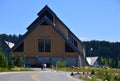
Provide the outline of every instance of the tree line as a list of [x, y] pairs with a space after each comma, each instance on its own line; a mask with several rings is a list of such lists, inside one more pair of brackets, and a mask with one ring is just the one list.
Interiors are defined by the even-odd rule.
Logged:
[[0, 49], [0, 68], [6, 68], [10, 69], [15, 67], [13, 66], [23, 67], [24, 66], [23, 61], [23, 59], [20, 55], [16, 60], [16, 61], [15, 63], [13, 59], [14, 57], [13, 58], [11, 53], [10, 56], [9, 62], [8, 60], [7, 60], [5, 56], [3, 51]]
[[110, 67], [116, 68], [120, 68], [120, 42], [114, 42], [102, 41], [98, 41], [94, 40], [92, 41], [85, 41], [83, 42], [86, 50], [86, 56], [88, 57], [92, 56], [90, 57], [94, 56], [98, 56], [100, 61], [101, 61], [102, 65], [104, 65]]
[[16, 60], [16, 61], [15, 63], [13, 59], [15, 58], [13, 58], [11, 52], [10, 55], [9, 62], [8, 59], [6, 57], [6, 52], [4, 52], [10, 50], [10, 47], [9, 49], [7, 45], [6, 47], [5, 41], [14, 42], [12, 43], [17, 43], [17, 42], [22, 35], [18, 35], [18, 36], [14, 34], [14, 35], [0, 34], [0, 68], [8, 68], [9, 69], [14, 68], [14, 66], [22, 67], [23, 66], [23, 62], [22, 57], [18, 57]]
[[[86, 57], [98, 56], [100, 61], [101, 61], [102, 65], [103, 65], [115, 68], [120, 68], [120, 42], [115, 42], [101, 41], [94, 40], [92, 41], [83, 41], [84, 47], [85, 47]], [[15, 35], [0, 34], [0, 47], [3, 51], [4, 48], [6, 48], [8, 47], [5, 47], [5, 43], [3, 42], [8, 41], [15, 43], [16, 44], [20, 37], [21, 39], [22, 35], [17, 35], [13, 34]], [[1, 49], [0, 51], [1, 53]]]

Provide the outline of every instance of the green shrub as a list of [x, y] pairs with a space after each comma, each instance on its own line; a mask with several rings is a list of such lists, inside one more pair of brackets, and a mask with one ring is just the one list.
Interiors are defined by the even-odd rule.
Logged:
[[11, 61], [8, 63], [8, 67], [9, 69], [14, 68], [14, 64], [13, 61]]
[[62, 68], [66, 67], [66, 61], [62, 61], [64, 60], [60, 61], [60, 60], [56, 62], [56, 64], [58, 68]]
[[104, 79], [102, 80], [106, 81], [104, 80], [111, 81], [112, 77], [111, 75], [106, 72], [104, 76]]
[[23, 67], [24, 66], [23, 62], [23, 58], [20, 56], [19, 56], [16, 61], [15, 64], [15, 65], [19, 67]]

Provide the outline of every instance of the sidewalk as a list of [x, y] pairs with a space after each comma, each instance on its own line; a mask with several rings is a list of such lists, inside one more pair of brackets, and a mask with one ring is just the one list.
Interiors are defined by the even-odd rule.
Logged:
[[42, 70], [41, 68], [29, 68], [35, 71], [39, 71], [48, 72], [56, 72], [56, 70], [51, 70], [53, 69], [46, 68]]

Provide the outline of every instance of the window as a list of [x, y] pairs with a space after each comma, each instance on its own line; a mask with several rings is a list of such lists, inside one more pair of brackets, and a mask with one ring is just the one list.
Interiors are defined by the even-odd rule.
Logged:
[[16, 49], [15, 48], [13, 52], [24, 52], [24, 42], [22, 42]]
[[77, 41], [71, 36], [70, 35], [69, 40], [70, 42], [77, 47], [78, 47]]
[[39, 47], [39, 52], [44, 52], [44, 40], [42, 39], [41, 38], [38, 42], [38, 47], [39, 45], [38, 49]]
[[51, 43], [50, 39], [39, 39], [38, 42], [38, 51], [41, 52], [50, 52], [51, 47]]
[[73, 43], [77, 48], [78, 46], [77, 41], [75, 39]]
[[45, 21], [40, 24], [41, 25], [50, 25]]
[[65, 52], [76, 52], [72, 49], [74, 48], [71, 48], [66, 42], [65, 45]]

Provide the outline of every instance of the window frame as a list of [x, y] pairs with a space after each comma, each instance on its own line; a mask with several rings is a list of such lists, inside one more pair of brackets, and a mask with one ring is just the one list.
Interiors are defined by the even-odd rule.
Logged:
[[65, 52], [68, 53], [75, 53], [75, 51], [66, 41], [65, 43]]
[[[38, 42], [38, 52], [51, 52], [51, 40], [49, 39], [39, 39]], [[41, 40], [41, 44], [44, 44], [42, 45], [41, 46], [40, 48], [40, 42]]]

